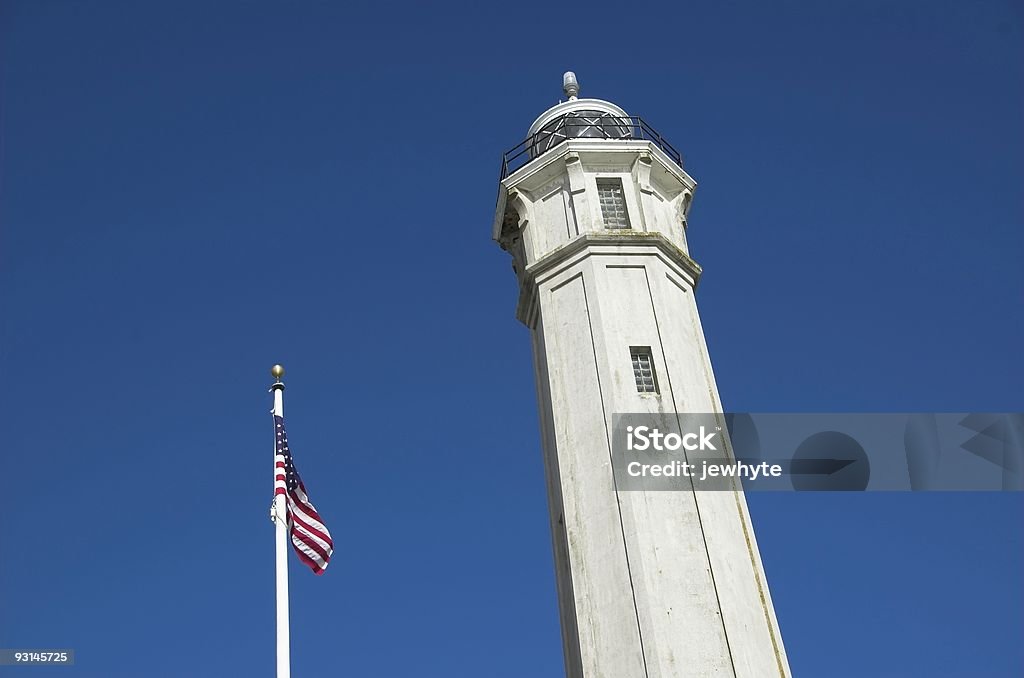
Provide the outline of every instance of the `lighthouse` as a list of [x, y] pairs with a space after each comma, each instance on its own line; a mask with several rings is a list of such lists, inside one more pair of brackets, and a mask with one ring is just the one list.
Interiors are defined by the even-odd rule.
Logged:
[[579, 97], [580, 85], [571, 71], [562, 78], [566, 100], [543, 112], [531, 125], [524, 141], [503, 155], [493, 237], [511, 256], [520, 291], [515, 315], [529, 329], [532, 342], [566, 674], [570, 678], [789, 677], [790, 671], [742, 488], [719, 491], [628, 491], [619, 487], [612, 464], [614, 419], [622, 413], [645, 413], [664, 419], [687, 413], [723, 412], [694, 296], [701, 272], [687, 245], [688, 218], [696, 185], [684, 169], [681, 153], [646, 121], [608, 101]]

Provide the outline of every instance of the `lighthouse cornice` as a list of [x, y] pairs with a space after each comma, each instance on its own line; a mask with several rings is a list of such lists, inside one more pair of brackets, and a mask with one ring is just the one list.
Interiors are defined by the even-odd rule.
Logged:
[[522, 277], [519, 300], [516, 311], [517, 318], [531, 329], [536, 323], [538, 290], [547, 282], [570, 271], [591, 257], [616, 257], [625, 260], [640, 257], [655, 257], [664, 263], [669, 271], [676, 277], [675, 283], [686, 289], [694, 290], [699, 282], [702, 270], [699, 264], [662, 234], [654, 232], [631, 232], [627, 233], [593, 232], [580, 235], [565, 245], [551, 252], [526, 268]]
[[599, 139], [569, 139], [500, 180], [494, 219], [492, 223], [492, 238], [500, 242], [507, 203], [510, 195], [516, 190], [535, 191], [566, 171], [566, 161], [578, 159], [583, 166], [593, 167], [610, 166], [631, 166], [642, 157], [650, 162], [651, 167], [657, 167], [655, 174], [668, 184], [674, 184], [681, 191], [687, 191], [692, 194], [696, 188], [696, 181], [686, 173], [679, 163], [652, 141], [643, 140]]

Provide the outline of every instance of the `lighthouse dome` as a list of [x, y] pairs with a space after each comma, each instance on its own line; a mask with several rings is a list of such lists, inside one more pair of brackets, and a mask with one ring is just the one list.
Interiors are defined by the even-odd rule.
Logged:
[[576, 138], [622, 139], [634, 137], [634, 125], [625, 111], [615, 104], [599, 99], [580, 99], [575, 96], [580, 90], [574, 73], [568, 72], [563, 76], [564, 90], [569, 97], [568, 101], [557, 104], [543, 113], [533, 122], [528, 132], [530, 158], [535, 158], [565, 140]]

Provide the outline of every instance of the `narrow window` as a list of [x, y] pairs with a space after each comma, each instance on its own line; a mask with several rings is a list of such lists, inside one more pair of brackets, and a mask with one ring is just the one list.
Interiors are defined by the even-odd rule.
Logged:
[[600, 205], [605, 228], [610, 229], [629, 229], [630, 225], [626, 208], [622, 183], [620, 179], [598, 179], [597, 184]]
[[654, 369], [651, 351], [650, 347], [630, 347], [632, 366], [635, 378], [638, 393], [659, 393]]

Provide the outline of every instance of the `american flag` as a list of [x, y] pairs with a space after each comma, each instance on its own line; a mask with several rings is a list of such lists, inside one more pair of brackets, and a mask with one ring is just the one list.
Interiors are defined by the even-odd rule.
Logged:
[[333, 551], [333, 542], [327, 528], [314, 506], [309, 500], [304, 486], [295, 466], [289, 449], [283, 418], [275, 414], [274, 419], [276, 436], [275, 475], [275, 495], [286, 495], [287, 501], [288, 526], [293, 547], [301, 561], [308, 565], [316, 575], [322, 575], [326, 569]]

